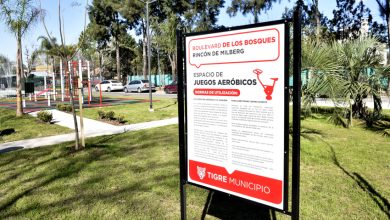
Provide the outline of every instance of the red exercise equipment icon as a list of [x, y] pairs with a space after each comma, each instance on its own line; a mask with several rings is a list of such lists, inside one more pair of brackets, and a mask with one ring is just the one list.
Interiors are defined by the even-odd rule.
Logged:
[[271, 78], [269, 79], [273, 80], [273, 84], [271, 85], [264, 85], [260, 79], [260, 74], [264, 72], [263, 71], [259, 69], [256, 69], [252, 71], [257, 75], [257, 78], [262, 86], [266, 95], [266, 99], [268, 100], [272, 100], [272, 95], [276, 81], [279, 79], [277, 78]]

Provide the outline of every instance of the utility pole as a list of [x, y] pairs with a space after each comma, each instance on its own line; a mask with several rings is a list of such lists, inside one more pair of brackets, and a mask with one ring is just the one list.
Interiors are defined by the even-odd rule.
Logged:
[[142, 2], [146, 4], [146, 11], [147, 29], [147, 35], [148, 59], [148, 66], [149, 84], [149, 92], [150, 106], [149, 111], [151, 112], [155, 111], [153, 110], [152, 95], [152, 87], [151, 89], [152, 83], [150, 70], [151, 68], [151, 63], [150, 58], [151, 60], [150, 39], [150, 33], [149, 16], [149, 4], [155, 2], [156, 0], [147, 1], [139, 0]]

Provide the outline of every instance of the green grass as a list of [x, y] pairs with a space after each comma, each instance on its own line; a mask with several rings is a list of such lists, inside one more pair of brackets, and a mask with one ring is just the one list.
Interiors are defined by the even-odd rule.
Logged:
[[[0, 154], [0, 218], [35, 219], [179, 219], [180, 215], [179, 194], [178, 129], [175, 125], [166, 127], [102, 137], [87, 139], [87, 149], [77, 152], [72, 152], [70, 143], [36, 149], [22, 150]], [[307, 118], [301, 122], [306, 135], [302, 137], [301, 166], [301, 219], [387, 219], [390, 215], [390, 138], [364, 128], [358, 125], [350, 129], [336, 127], [323, 118]], [[270, 212], [248, 203], [217, 194], [213, 194], [206, 219], [217, 217], [221, 218], [262, 219], [270, 216]], [[208, 197], [208, 191], [188, 185], [187, 190], [188, 219], [200, 219]], [[288, 219], [287, 216], [276, 213], [277, 219]]]
[[390, 109], [383, 109], [382, 112], [384, 114], [390, 116]]
[[370, 131], [363, 128], [363, 125], [357, 125], [349, 129], [340, 128], [328, 123], [325, 119], [322, 118], [318, 119], [308, 119], [303, 121], [303, 127], [307, 129], [313, 129], [320, 131], [321, 135], [315, 135], [308, 139], [303, 137], [302, 142], [302, 149], [301, 172], [302, 180], [301, 184], [303, 197], [302, 202], [302, 216], [312, 216], [316, 212], [316, 218], [321, 219], [386, 219], [386, 214], [390, 218], [390, 207], [389, 203], [390, 195], [390, 183], [388, 180], [390, 176], [390, 138], [382, 136], [382, 133]]
[[106, 112], [110, 111], [114, 111], [116, 116], [123, 115], [126, 122], [126, 124], [130, 124], [166, 119], [176, 117], [178, 113], [177, 106], [177, 99], [159, 98], [153, 102], [153, 106], [154, 112], [149, 112], [149, 102], [144, 102], [140, 103], [117, 105], [113, 106], [90, 108], [84, 109], [83, 113], [84, 117], [92, 119], [99, 120], [98, 111], [101, 110]]
[[73, 130], [64, 127], [53, 124], [49, 124], [41, 122], [37, 119], [28, 115], [24, 115], [18, 119], [15, 115], [15, 110], [6, 109], [4, 108], [0, 108], [0, 130], [14, 128], [15, 132], [9, 135], [1, 136], [0, 139], [0, 143], [8, 142], [33, 138], [35, 138], [54, 135], [68, 133]]

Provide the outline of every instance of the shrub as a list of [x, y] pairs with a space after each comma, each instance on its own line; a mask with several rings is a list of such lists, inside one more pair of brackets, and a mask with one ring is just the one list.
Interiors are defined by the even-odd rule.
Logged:
[[42, 111], [37, 114], [38, 119], [46, 123], [50, 123], [52, 121], [53, 117], [52, 113], [47, 111]]
[[65, 110], [67, 112], [72, 112], [73, 108], [72, 109], [72, 105], [64, 105], [65, 107], [64, 111]]
[[124, 115], [119, 115], [116, 117], [116, 121], [122, 124], [126, 122], [124, 118], [125, 118]]
[[97, 112], [100, 119], [105, 119], [105, 112], [100, 110], [97, 111], [99, 112]]
[[115, 120], [115, 112], [112, 111], [106, 112], [99, 110], [98, 113], [99, 118], [102, 119], [111, 120]]
[[57, 109], [61, 111], [70, 112], [72, 111], [72, 106], [68, 104], [66, 104], [58, 103], [56, 106]]
[[106, 119], [113, 120], [115, 120], [115, 112], [111, 111], [109, 111], [105, 113], [105, 115]]
[[56, 105], [56, 109], [60, 110], [61, 112], [63, 108], [63, 104], [61, 103], [57, 103]]

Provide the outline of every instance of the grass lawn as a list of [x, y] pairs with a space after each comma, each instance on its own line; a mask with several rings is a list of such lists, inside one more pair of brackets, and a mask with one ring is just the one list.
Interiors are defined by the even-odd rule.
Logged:
[[[178, 140], [176, 125], [166, 127], [95, 138], [87, 139], [87, 149], [77, 152], [72, 152], [70, 143], [47, 147], [10, 152], [0, 155], [0, 218], [59, 219], [180, 219], [179, 197]], [[301, 124], [307, 133], [302, 139], [301, 168], [301, 219], [388, 219], [390, 215], [390, 138], [358, 126], [348, 129], [336, 127], [328, 122], [324, 117], [304, 119]], [[236, 218], [247, 219], [272, 217], [273, 213], [246, 202], [215, 193], [211, 196], [206, 190], [190, 186], [187, 191], [188, 219], [201, 219], [204, 208], [208, 206], [206, 219], [219, 218]], [[276, 212], [277, 219], [290, 219], [286, 217]]]
[[4, 108], [0, 108], [0, 130], [9, 129], [14, 128], [15, 132], [9, 135], [1, 136], [0, 139], [0, 143], [9, 142], [19, 140], [48, 136], [67, 133], [71, 132], [72, 130], [64, 127], [53, 124], [48, 124], [41, 122], [37, 119], [29, 115], [25, 115], [19, 118], [15, 117], [15, 110], [12, 110]]
[[177, 117], [177, 99], [161, 98], [156, 98], [153, 105], [154, 112], [149, 112], [149, 102], [144, 102], [140, 103], [117, 105], [113, 106], [90, 108], [84, 109], [84, 117], [92, 119], [99, 120], [98, 113], [99, 109], [105, 112], [111, 111], [115, 111], [115, 116], [123, 115], [126, 122], [126, 124], [131, 124], [150, 121], [166, 119], [170, 118]]
[[390, 109], [383, 109], [382, 112], [384, 114], [390, 116]]

